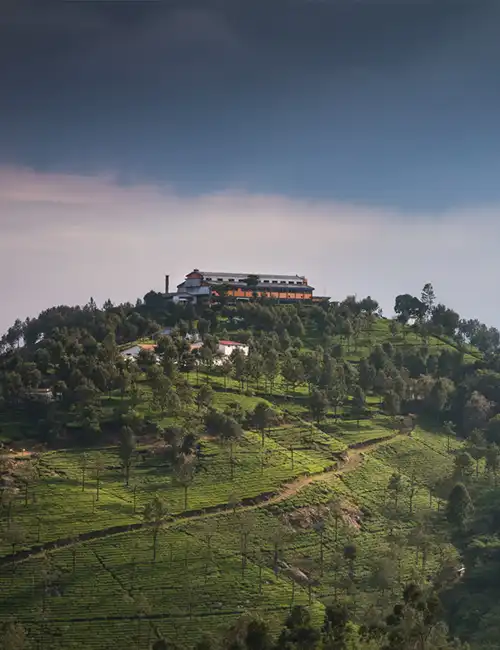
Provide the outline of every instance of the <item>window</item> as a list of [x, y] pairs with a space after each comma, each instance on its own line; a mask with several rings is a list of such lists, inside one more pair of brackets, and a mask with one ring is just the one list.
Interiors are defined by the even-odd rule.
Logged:
[[211, 281], [213, 279], [211, 277], [207, 277], [206, 279], [207, 281]]
[[286, 281], [280, 281], [280, 285], [281, 284], [285, 285], [286, 283]]
[[223, 278], [217, 278], [218, 283], [219, 282], [223, 282]]
[[263, 283], [269, 284], [269, 280], [264, 280]]
[[293, 281], [289, 281], [288, 283], [289, 285], [293, 285], [296, 283]]
[[235, 282], [234, 278], [231, 278], [227, 281], [230, 282]]

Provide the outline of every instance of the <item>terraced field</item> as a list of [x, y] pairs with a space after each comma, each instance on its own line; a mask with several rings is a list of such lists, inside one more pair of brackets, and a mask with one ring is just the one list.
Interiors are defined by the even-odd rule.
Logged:
[[[408, 579], [429, 574], [455, 552], [440, 536], [430, 537], [427, 523], [438, 521], [439, 502], [433, 491], [436, 479], [450, 472], [459, 441], [417, 426], [411, 436], [397, 433], [390, 419], [379, 412], [378, 397], [368, 396], [369, 417], [356, 422], [340, 409], [337, 418], [331, 411], [318, 425], [311, 422], [306, 406], [307, 387], [291, 392], [278, 380], [272, 395], [264, 392], [264, 383], [241, 395], [238, 383], [212, 374], [209, 379], [214, 389], [214, 406], [222, 411], [234, 401], [249, 412], [264, 398], [281, 414], [282, 423], [267, 430], [262, 444], [260, 432], [247, 429], [240, 440], [229, 445], [206, 436], [202, 437], [197, 472], [187, 488], [175, 480], [160, 444], [142, 444], [126, 487], [116, 448], [53, 451], [40, 454], [40, 476], [12, 501], [6, 540], [0, 548], [1, 617], [6, 618], [15, 611], [43, 648], [149, 648], [155, 638], [166, 637], [188, 646], [207, 632], [218, 635], [245, 613], [258, 612], [277, 629], [293, 604], [307, 604], [318, 623], [325, 605], [335, 595], [350, 603], [354, 611], [365, 612], [384, 601]], [[154, 559], [152, 528], [143, 522], [143, 508], [157, 494], [162, 497], [170, 513], [161, 527]], [[358, 360], [374, 343], [389, 338], [387, 321], [378, 320], [369, 336], [361, 336], [347, 356]], [[388, 485], [395, 471], [402, 475], [403, 487], [396, 500]], [[393, 340], [394, 345], [421, 345], [422, 341], [411, 332]], [[450, 344], [433, 338], [429, 347], [441, 348]], [[384, 573], [384, 561], [397, 568]], [[189, 380], [195, 387], [199, 380], [190, 372]]]
[[[354, 543], [357, 550], [355, 564], [357, 590], [363, 593], [362, 608], [380, 598], [373, 579], [382, 554], [394, 552], [387, 535], [391, 524], [387, 510], [389, 478], [396, 469], [408, 475], [414, 466], [429, 480], [452, 464], [445, 436], [418, 429], [412, 438], [400, 436], [385, 441], [374, 421], [374, 439], [365, 437], [366, 449], [350, 450], [348, 461], [334, 468], [321, 439], [310, 439], [311, 431], [292, 424], [272, 431], [265, 441], [264, 452], [270, 452], [268, 464], [261, 465], [260, 434], [248, 432], [235, 452], [240, 462], [231, 481], [227, 448], [210, 441], [203, 441], [204, 468], [188, 491], [188, 512], [184, 512], [184, 490], [174, 485], [160, 459], [151, 454], [133, 470], [132, 484], [136, 489], [136, 511], [134, 515], [133, 488], [125, 488], [112, 448], [89, 453], [90, 464], [98, 452], [105, 465], [101, 478], [99, 502], [95, 502], [96, 479], [89, 474], [82, 492], [82, 473], [77, 452], [52, 452], [41, 457], [45, 475], [36, 487], [36, 504], [16, 503], [12, 525], [28, 533], [15, 549], [36, 546], [24, 561], [0, 565], [4, 611], [22, 612], [22, 619], [41, 636], [49, 628], [52, 647], [102, 648], [100, 632], [106, 625], [117, 633], [107, 634], [108, 648], [119, 648], [132, 639], [137, 647], [146, 647], [157, 636], [194, 640], [207, 631], [217, 634], [245, 612], [258, 611], [277, 627], [292, 603], [310, 604], [319, 622], [323, 604], [334, 591], [349, 597], [349, 565], [341, 559], [344, 546]], [[141, 523], [141, 507], [157, 491], [168, 503], [174, 519], [163, 527], [158, 541], [157, 558], [153, 561], [152, 532]], [[399, 576], [392, 578], [400, 583], [422, 569], [422, 560], [415, 561], [415, 551], [406, 546], [400, 553]], [[68, 545], [45, 554], [37, 544], [93, 531], [103, 537], [86, 541], [66, 540]], [[414, 497], [414, 510], [421, 517], [436, 511], [436, 501], [429, 505], [429, 486], [422, 484]], [[325, 514], [325, 503], [341, 501], [343, 510], [340, 524]], [[437, 546], [427, 552], [426, 569], [437, 565], [447, 548]], [[410, 537], [416, 523], [410, 515], [397, 534]], [[118, 534], [108, 530], [110, 526], [126, 526], [135, 523], [140, 530]], [[399, 508], [408, 510], [408, 495], [401, 495]], [[232, 493], [236, 495], [234, 511], [225, 507]], [[288, 444], [292, 440], [295, 447], [293, 469]], [[36, 517], [41, 516], [40, 536]]]

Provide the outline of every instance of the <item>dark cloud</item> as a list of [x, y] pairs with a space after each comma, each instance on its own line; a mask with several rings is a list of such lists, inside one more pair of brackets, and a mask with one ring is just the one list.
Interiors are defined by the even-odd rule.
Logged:
[[[463, 200], [495, 199], [500, 191], [492, 178], [499, 166], [497, 120], [499, 96], [496, 62], [500, 57], [500, 41], [495, 34], [500, 16], [500, 3], [447, 0], [401, 2], [345, 0], [310, 2], [303, 0], [208, 0], [163, 2], [105, 2], [9, 3], [0, 24], [0, 163], [29, 165], [39, 169], [93, 173], [107, 168], [117, 171], [123, 179], [134, 177], [174, 183], [181, 192], [197, 193], [242, 186], [250, 190], [400, 204], [445, 205]], [[476, 174], [479, 165], [486, 167], [486, 173]]]

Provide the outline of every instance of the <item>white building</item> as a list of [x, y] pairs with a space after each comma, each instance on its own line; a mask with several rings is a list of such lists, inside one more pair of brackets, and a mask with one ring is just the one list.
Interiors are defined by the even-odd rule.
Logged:
[[246, 357], [249, 352], [249, 347], [246, 345], [238, 342], [223, 340], [225, 341], [219, 341], [218, 352], [225, 356], [230, 356], [233, 351], [237, 349], [241, 351]]

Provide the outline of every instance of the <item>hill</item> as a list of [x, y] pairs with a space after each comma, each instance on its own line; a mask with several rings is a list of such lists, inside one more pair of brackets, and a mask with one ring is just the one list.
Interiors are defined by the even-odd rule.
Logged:
[[[17, 632], [41, 647], [148, 648], [162, 639], [189, 648], [209, 633], [212, 645], [227, 644], [228, 630], [244, 629], [258, 615], [275, 635], [296, 605], [310, 613], [313, 628], [332, 615], [332, 605], [346, 607], [353, 626], [376, 620], [380, 635], [359, 638], [357, 647], [378, 648], [394, 625], [386, 618], [409, 583], [420, 586], [421, 594], [440, 594], [450, 630], [481, 648], [498, 633], [491, 597], [497, 587], [486, 582], [484, 567], [495, 561], [496, 533], [494, 516], [499, 436], [500, 382], [494, 332], [478, 324], [475, 330], [451, 310], [421, 301], [418, 324], [409, 325], [408, 297], [398, 296], [399, 320], [383, 319], [372, 298], [318, 306], [282, 305], [266, 301], [200, 306], [168, 306], [149, 294], [138, 304], [52, 308], [31, 321], [17, 322], [4, 338], [0, 364], [2, 453], [0, 457], [1, 497], [0, 573], [2, 585], [1, 617], [4, 622], [16, 617]], [[463, 606], [479, 586], [486, 590], [480, 606], [489, 626], [463, 617]], [[228, 338], [248, 344], [249, 354], [221, 355], [218, 341]], [[158, 347], [141, 351], [135, 360], [124, 359], [122, 349], [145, 341]], [[204, 344], [193, 348], [185, 335], [197, 331]], [[154, 335], [163, 326], [174, 326], [171, 337]], [[438, 633], [438, 619], [428, 629], [430, 640]], [[475, 502], [474, 515], [465, 498]]]

